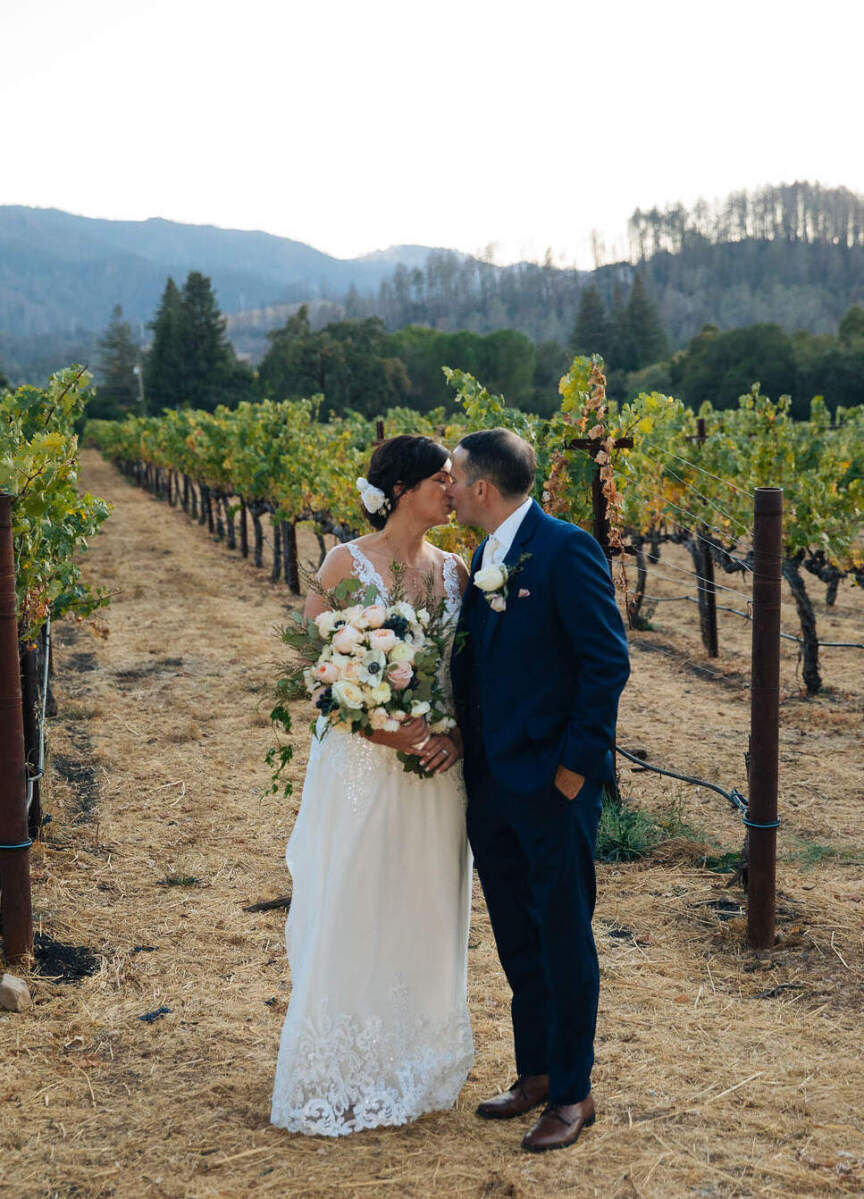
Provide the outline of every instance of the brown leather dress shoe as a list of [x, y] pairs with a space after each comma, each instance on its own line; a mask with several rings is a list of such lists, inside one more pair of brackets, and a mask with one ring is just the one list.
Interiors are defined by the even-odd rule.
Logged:
[[547, 1074], [520, 1078], [505, 1092], [493, 1098], [480, 1103], [475, 1111], [477, 1115], [485, 1119], [509, 1119], [523, 1115], [545, 1102], [548, 1098], [549, 1078]]
[[522, 1143], [523, 1149], [535, 1153], [565, 1148], [575, 1143], [578, 1139], [583, 1128], [589, 1127], [595, 1123], [595, 1108], [593, 1098], [590, 1094], [585, 1100], [577, 1104], [549, 1104], [531, 1129], [524, 1137]]

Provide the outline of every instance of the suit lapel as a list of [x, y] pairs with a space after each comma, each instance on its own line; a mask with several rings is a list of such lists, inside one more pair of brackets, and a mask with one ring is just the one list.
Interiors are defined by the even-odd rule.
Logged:
[[[503, 561], [504, 565], [511, 569], [517, 565], [525, 547], [533, 536], [544, 512], [536, 502], [532, 500], [532, 505], [521, 522], [510, 548]], [[485, 658], [488, 653], [495, 631], [502, 620], [507, 618], [507, 609], [502, 613], [495, 612], [484, 597], [483, 602], [487, 609], [486, 619], [481, 638], [481, 652]], [[514, 601], [513, 589], [509, 588], [507, 608]]]

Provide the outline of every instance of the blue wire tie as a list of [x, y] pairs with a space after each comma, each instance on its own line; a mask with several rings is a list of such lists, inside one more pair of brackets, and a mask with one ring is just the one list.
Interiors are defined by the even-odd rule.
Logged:
[[779, 828], [781, 823], [779, 817], [773, 821], [761, 823], [752, 820], [745, 814], [742, 818], [743, 823], [750, 828], [765, 830], [770, 830]]
[[0, 844], [0, 851], [9, 851], [30, 848], [33, 844], [32, 840], [29, 839], [23, 842], [14, 844]]

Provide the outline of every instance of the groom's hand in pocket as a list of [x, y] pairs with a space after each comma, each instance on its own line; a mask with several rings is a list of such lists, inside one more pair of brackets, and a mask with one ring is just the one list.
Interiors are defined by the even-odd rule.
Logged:
[[584, 776], [559, 764], [555, 776], [554, 785], [567, 799], [572, 800], [576, 798], [585, 782]]

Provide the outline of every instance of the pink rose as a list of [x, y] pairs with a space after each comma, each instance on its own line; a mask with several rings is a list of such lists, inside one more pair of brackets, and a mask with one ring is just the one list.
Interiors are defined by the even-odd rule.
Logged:
[[394, 690], [404, 690], [410, 683], [414, 673], [412, 666], [408, 662], [392, 664], [388, 669], [387, 674], [388, 681]]
[[316, 681], [327, 685], [331, 684], [337, 680], [339, 676], [339, 672], [332, 662], [327, 661], [315, 665], [312, 669], [312, 676]]
[[396, 635], [392, 630], [379, 628], [372, 631], [369, 635], [369, 641], [370, 647], [374, 650], [379, 650], [387, 654], [396, 644], [398, 639]]
[[379, 629], [386, 619], [386, 610], [384, 606], [380, 604], [374, 604], [364, 608], [361, 614], [361, 618], [369, 629]]
[[360, 672], [361, 668], [359, 663], [356, 659], [352, 659], [345, 664], [341, 669], [341, 678], [346, 681], [356, 683], [360, 681]]
[[349, 625], [342, 628], [334, 635], [332, 643], [334, 648], [340, 653], [346, 654], [350, 654], [354, 648], [362, 640], [362, 634], [357, 629]]

